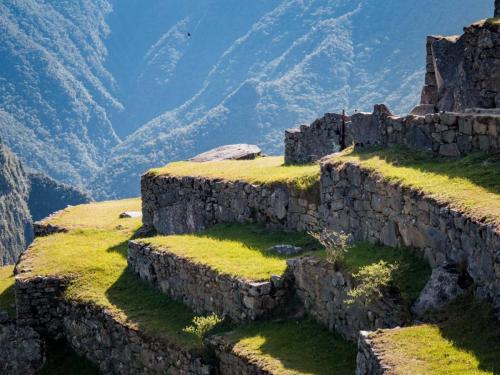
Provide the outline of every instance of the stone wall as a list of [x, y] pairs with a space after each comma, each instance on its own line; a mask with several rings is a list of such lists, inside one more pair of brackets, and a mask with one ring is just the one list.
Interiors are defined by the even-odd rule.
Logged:
[[218, 361], [218, 375], [232, 375], [236, 374], [241, 375], [272, 375], [273, 373], [268, 371], [263, 368], [263, 364], [256, 361], [253, 361], [245, 357], [234, 352], [233, 348], [233, 344], [229, 343], [223, 336], [211, 336], [206, 339], [207, 346], [211, 349]]
[[[376, 105], [372, 114], [362, 113], [357, 113], [347, 118], [345, 139], [347, 145], [355, 144], [360, 147], [376, 146], [381, 147], [387, 147], [399, 145], [405, 146], [413, 150], [431, 152], [445, 156], [455, 156], [466, 155], [475, 151], [496, 152], [500, 151], [500, 115], [475, 113], [444, 113], [428, 114], [424, 116], [409, 115], [404, 117], [393, 116], [384, 105]], [[325, 126], [325, 130], [308, 130], [306, 126], [294, 132], [288, 131], [285, 140], [285, 159], [291, 164], [317, 160], [340, 148], [340, 135], [334, 132], [329, 132], [326, 121], [319, 121], [316, 126]], [[328, 143], [337, 146], [315, 148], [315, 141], [312, 134], [321, 134], [324, 143]], [[303, 145], [309, 143], [309, 147]]]
[[211, 371], [211, 365], [205, 363], [200, 353], [191, 353], [164, 339], [160, 340], [145, 335], [138, 329], [120, 322], [106, 310], [95, 306], [66, 301], [62, 296], [68, 280], [46, 277], [32, 277], [25, 275], [21, 275], [16, 278], [15, 290], [16, 294], [16, 306], [18, 313], [18, 321], [31, 325], [41, 332], [53, 338], [60, 338], [64, 337], [76, 352], [84, 356], [97, 365], [103, 373], [126, 374], [136, 373], [153, 374], [209, 375]]
[[356, 375], [374, 375], [393, 374], [392, 367], [383, 361], [383, 355], [374, 347], [371, 339], [370, 338], [371, 332], [362, 331], [359, 336], [358, 343], [358, 352], [356, 362]]
[[348, 339], [357, 340], [360, 330], [375, 330], [381, 328], [390, 328], [403, 325], [409, 322], [410, 314], [403, 305], [400, 296], [396, 294], [392, 295], [388, 293], [384, 298], [367, 305], [360, 303], [347, 304], [348, 292], [353, 286], [353, 281], [350, 273], [342, 270], [336, 270], [333, 264], [313, 257], [304, 257], [302, 258], [289, 260], [288, 265], [294, 280], [294, 286], [299, 298], [303, 303], [306, 311], [310, 315], [333, 331], [335, 330]]
[[40, 337], [32, 328], [20, 325], [8, 317], [7, 313], [0, 311], [0, 373], [6, 375], [28, 374], [27, 375], [33, 374], [42, 367], [45, 360], [44, 345]]
[[473, 279], [476, 295], [494, 300], [496, 306], [500, 308], [500, 229], [492, 225], [485, 224], [434, 200], [417, 191], [384, 180], [382, 176], [351, 163], [336, 164], [334, 160], [322, 164], [321, 181], [321, 203], [320, 212], [323, 226], [331, 229], [352, 233], [356, 240], [366, 240], [372, 242], [379, 242], [392, 247], [406, 246], [421, 249], [433, 267], [451, 265], [465, 266], [467, 273]]
[[[303, 125], [297, 129], [290, 129], [285, 132], [285, 164], [291, 164], [310, 163], [320, 159], [322, 156], [331, 154], [340, 150], [340, 138], [342, 130], [342, 115], [330, 113], [326, 113], [323, 117], [316, 120], [309, 126]], [[348, 119], [344, 117], [344, 122]]]
[[212, 312], [230, 319], [235, 322], [247, 321], [265, 317], [270, 315], [273, 309], [284, 304], [287, 296], [286, 282], [279, 278], [274, 283], [270, 281], [258, 282], [249, 282], [226, 274], [222, 274], [210, 267], [187, 259], [162, 249], [156, 249], [149, 245], [134, 241], [129, 241], [128, 264], [130, 269], [142, 279], [150, 283], [172, 298], [184, 303], [198, 313]]
[[233, 182], [197, 177], [155, 176], [151, 174], [147, 174], [142, 177], [141, 185], [143, 212], [143, 222], [146, 227], [152, 227], [160, 234], [175, 234], [197, 232], [205, 229], [215, 224], [228, 222], [249, 223], [262, 223], [270, 227], [288, 230], [317, 230], [319, 221], [318, 213], [319, 191], [300, 192], [291, 187], [285, 185], [267, 186], [253, 185], [245, 182]]
[[477, 23], [465, 28], [462, 36], [443, 37], [439, 36], [430, 36], [427, 40], [427, 71], [425, 85], [422, 92], [421, 104], [434, 106], [436, 111], [463, 111], [468, 108], [500, 108], [500, 25], [486, 21]]

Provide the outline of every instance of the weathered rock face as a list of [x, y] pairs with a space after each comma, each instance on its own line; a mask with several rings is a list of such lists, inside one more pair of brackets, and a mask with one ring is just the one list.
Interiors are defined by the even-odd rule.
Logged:
[[28, 374], [33, 374], [43, 366], [45, 360], [44, 345], [39, 335], [30, 327], [17, 325], [15, 321], [9, 319], [7, 314], [3, 314], [0, 310], [0, 373], [7, 375]]
[[[485, 113], [450, 113], [428, 114], [424, 116], [417, 116], [411, 115], [404, 117], [393, 116], [384, 105], [376, 105], [372, 114], [358, 113], [346, 118], [345, 129], [345, 145], [355, 144], [359, 147], [371, 146], [386, 147], [398, 145], [403, 145], [417, 151], [427, 151], [446, 156], [456, 156], [465, 155], [475, 151], [497, 152], [500, 148], [500, 115]], [[294, 164], [315, 161], [340, 149], [341, 139], [340, 133], [331, 130], [331, 126], [327, 120], [313, 122], [312, 128], [302, 127], [294, 131], [287, 131], [285, 139], [285, 158], [288, 164]], [[321, 147], [316, 144], [319, 135], [322, 143], [337, 146]]]
[[433, 271], [430, 279], [422, 292], [412, 307], [412, 311], [415, 315], [420, 317], [429, 311], [436, 311], [444, 307], [445, 305], [459, 296], [465, 293], [465, 290], [461, 288], [459, 279], [461, 275], [455, 267], [436, 267]]
[[[468, 108], [478, 107], [483, 108], [500, 108], [500, 25], [486, 21], [475, 24], [465, 28], [462, 36], [443, 37], [439, 36], [431, 36], [427, 38], [427, 69], [425, 85], [422, 92], [421, 104], [434, 105], [436, 111], [463, 111]], [[496, 13], [498, 10], [498, 2], [496, 2]]]
[[0, 266], [15, 263], [18, 257], [27, 247], [33, 238], [32, 219], [27, 204], [29, 189], [28, 179], [20, 162], [6, 147], [0, 144]]
[[141, 185], [143, 212], [143, 222], [145, 226], [152, 227], [160, 234], [190, 233], [203, 230], [215, 224], [229, 222], [247, 223], [251, 222], [264, 224], [270, 227], [292, 230], [317, 230], [319, 221], [318, 211], [319, 191], [300, 192], [286, 185], [272, 186], [264, 186], [254, 185], [244, 182], [232, 182], [206, 178], [194, 177], [158, 176], [147, 174], [142, 177]]
[[119, 321], [107, 311], [98, 307], [66, 301], [63, 296], [68, 280], [62, 278], [34, 277], [24, 275], [16, 280], [15, 288], [18, 322], [30, 325], [53, 338], [64, 337], [76, 352], [98, 365], [102, 373], [123, 374], [161, 374], [210, 375], [213, 367], [206, 363], [200, 353], [192, 353], [164, 339], [157, 339], [143, 334], [135, 327], [129, 326]]
[[215, 313], [220, 316], [226, 317], [235, 322], [247, 321], [270, 316], [274, 309], [285, 304], [287, 295], [287, 282], [280, 279], [276, 282], [267, 281], [259, 282], [250, 282], [228, 275], [222, 274], [208, 266], [203, 265], [164, 250], [158, 250], [151, 246], [130, 240], [127, 260], [130, 269], [142, 279], [150, 283], [174, 299], [184, 303], [198, 313]]
[[495, 8], [494, 17], [500, 17], [500, 0], [495, 0]]
[[261, 155], [261, 150], [258, 146], [254, 145], [242, 144], [236, 144], [234, 145], [228, 145], [219, 147], [208, 151], [198, 155], [188, 160], [195, 162], [223, 161], [221, 160], [247, 160], [254, 159]]
[[465, 265], [466, 271], [472, 279], [475, 293], [480, 297], [493, 300], [497, 307], [500, 307], [500, 257], [498, 253], [500, 249], [500, 234], [498, 228], [492, 225], [486, 224], [424, 196], [420, 192], [386, 181], [379, 175], [352, 163], [337, 164], [330, 162], [322, 164], [321, 181], [321, 204], [320, 211], [323, 227], [352, 233], [356, 240], [366, 240], [374, 243], [379, 242], [392, 247], [406, 246], [421, 249], [432, 266]]
[[353, 287], [353, 281], [350, 273], [340, 270], [336, 270], [332, 264], [314, 257], [305, 257], [287, 261], [290, 271], [293, 276], [294, 286], [299, 299], [303, 302], [306, 312], [333, 331], [337, 331], [347, 339], [357, 340], [360, 330], [375, 330], [381, 328], [390, 328], [403, 325], [409, 322], [410, 314], [398, 295], [386, 295], [383, 299], [375, 301], [367, 305], [359, 302], [348, 303], [349, 298], [348, 293]]

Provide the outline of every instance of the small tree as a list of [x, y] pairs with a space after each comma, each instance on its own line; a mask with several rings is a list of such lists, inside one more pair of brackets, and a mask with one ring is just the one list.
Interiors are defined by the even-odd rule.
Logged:
[[397, 263], [393, 264], [390, 264], [384, 261], [381, 261], [361, 268], [357, 273], [353, 274], [353, 279], [357, 282], [357, 286], [348, 292], [350, 299], [345, 302], [353, 304], [356, 301], [362, 301], [367, 304], [368, 304], [379, 298], [383, 297], [384, 290], [393, 282], [394, 273], [398, 270], [399, 265]]
[[192, 321], [192, 325], [188, 326], [183, 329], [184, 332], [192, 334], [196, 336], [201, 340], [223, 320], [216, 315], [217, 314], [213, 314], [206, 316], [198, 316], [194, 317]]
[[342, 259], [344, 255], [348, 252], [352, 245], [352, 236], [347, 234], [343, 232], [337, 232], [330, 230], [325, 229], [321, 232], [308, 232], [312, 236], [325, 248], [327, 256], [327, 261], [333, 264], [338, 264]]

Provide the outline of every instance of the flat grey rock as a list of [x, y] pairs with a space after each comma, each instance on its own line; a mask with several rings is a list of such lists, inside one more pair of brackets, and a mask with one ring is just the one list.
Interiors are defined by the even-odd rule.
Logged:
[[254, 159], [259, 156], [261, 156], [261, 150], [258, 146], [254, 145], [244, 144], [236, 144], [232, 145], [227, 145], [216, 148], [200, 154], [188, 160], [194, 162], [207, 162], [211, 161], [234, 160], [249, 160]]
[[120, 218], [138, 218], [142, 217], [142, 212], [138, 211], [127, 211], [129, 212], [124, 212], [119, 215]]
[[284, 244], [280, 244], [282, 245], [276, 245], [270, 248], [269, 251], [273, 252], [280, 255], [287, 255], [287, 256], [291, 255], [295, 255], [299, 254], [303, 252], [303, 250], [301, 247], [297, 247], [290, 245]]

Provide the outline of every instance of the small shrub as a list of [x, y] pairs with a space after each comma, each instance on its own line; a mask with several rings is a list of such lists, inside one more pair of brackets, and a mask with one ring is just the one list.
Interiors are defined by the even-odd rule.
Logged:
[[321, 232], [308, 232], [312, 236], [325, 248], [327, 257], [327, 261], [333, 264], [337, 264], [341, 261], [343, 256], [347, 253], [352, 246], [353, 242], [352, 236], [344, 233], [345, 232], [337, 232], [325, 229]]
[[393, 277], [399, 266], [397, 263], [391, 264], [384, 261], [380, 261], [378, 262], [361, 268], [357, 273], [353, 274], [353, 278], [356, 282], [357, 286], [349, 291], [347, 295], [351, 298], [346, 302], [351, 304], [357, 301], [362, 301], [368, 304], [383, 296], [383, 292], [393, 281]]
[[222, 319], [215, 314], [212, 314], [207, 316], [198, 316], [194, 317], [192, 321], [192, 325], [188, 326], [183, 329], [183, 332], [189, 333], [194, 335], [201, 339], [202, 339], [212, 330], [220, 323], [222, 322]]

